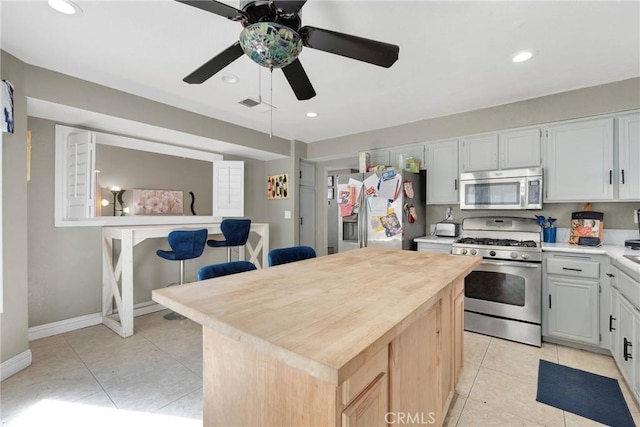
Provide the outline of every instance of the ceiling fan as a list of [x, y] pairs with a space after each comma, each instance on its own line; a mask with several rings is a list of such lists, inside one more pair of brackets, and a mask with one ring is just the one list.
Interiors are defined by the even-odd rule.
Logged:
[[306, 100], [314, 97], [316, 93], [298, 57], [303, 46], [331, 53], [388, 68], [398, 59], [399, 46], [314, 27], [301, 25], [300, 11], [307, 0], [241, 0], [241, 10], [235, 8], [214, 0], [175, 0], [177, 1], [241, 23], [243, 27], [239, 40], [184, 78], [183, 81], [192, 84], [201, 84], [245, 53], [258, 64], [270, 68], [282, 68], [284, 73], [298, 100]]

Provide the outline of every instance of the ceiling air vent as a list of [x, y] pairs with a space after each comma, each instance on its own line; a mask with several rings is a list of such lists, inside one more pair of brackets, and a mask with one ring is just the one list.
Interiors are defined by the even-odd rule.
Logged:
[[271, 105], [256, 99], [250, 97], [243, 100], [239, 101], [239, 104], [243, 105], [256, 111], [261, 112], [269, 112], [272, 108], [274, 109], [276, 108], [271, 106]]

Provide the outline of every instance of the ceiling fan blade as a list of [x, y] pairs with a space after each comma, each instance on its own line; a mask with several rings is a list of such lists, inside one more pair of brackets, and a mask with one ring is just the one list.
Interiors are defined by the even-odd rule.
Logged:
[[305, 46], [380, 66], [388, 68], [398, 60], [399, 47], [395, 45], [323, 29], [308, 26], [304, 26], [298, 31], [301, 36]]
[[244, 54], [244, 53], [238, 41], [228, 48], [207, 62], [183, 79], [184, 82], [191, 84], [198, 84], [202, 83]]
[[298, 100], [307, 100], [317, 95], [299, 59], [296, 59], [294, 62], [282, 68], [285, 75]]
[[274, 5], [277, 12], [282, 15], [287, 16], [292, 16], [298, 14], [301, 8], [303, 7], [307, 0], [274, 0]]
[[222, 16], [235, 21], [240, 21], [245, 19], [246, 17], [243, 11], [237, 9], [214, 0], [176, 0], [177, 2], [198, 8], [217, 15]]

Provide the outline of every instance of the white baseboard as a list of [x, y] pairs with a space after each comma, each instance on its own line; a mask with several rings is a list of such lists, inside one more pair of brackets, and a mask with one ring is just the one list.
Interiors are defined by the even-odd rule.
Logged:
[[95, 313], [63, 320], [28, 328], [28, 339], [31, 341], [83, 328], [100, 324], [102, 323], [102, 315], [99, 313]]
[[[28, 329], [28, 340], [30, 341], [80, 329], [91, 326], [97, 325], [102, 323], [102, 313], [94, 313], [64, 320], [36, 326]], [[148, 301], [134, 305], [134, 317], [152, 313], [166, 309], [165, 307], [152, 301]]]
[[30, 349], [27, 350], [0, 364], [0, 381], [4, 381], [4, 380], [26, 368], [31, 365], [32, 361], [32, 353]]

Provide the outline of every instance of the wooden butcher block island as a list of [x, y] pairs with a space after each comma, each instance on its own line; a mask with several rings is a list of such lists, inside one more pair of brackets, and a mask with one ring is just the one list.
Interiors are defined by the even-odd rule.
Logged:
[[342, 253], [153, 291], [153, 300], [203, 325], [204, 425], [289, 426], [338, 426], [404, 424], [441, 425], [452, 398], [463, 364], [463, 279], [480, 262], [481, 258], [375, 248], [364, 248]]

